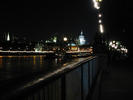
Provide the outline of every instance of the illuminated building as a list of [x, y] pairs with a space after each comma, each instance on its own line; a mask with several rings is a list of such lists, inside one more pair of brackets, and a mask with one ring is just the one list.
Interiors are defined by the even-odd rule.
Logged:
[[79, 45], [84, 45], [86, 41], [84, 35], [83, 36], [83, 31], [81, 31], [81, 34], [79, 36]]
[[76, 46], [72, 46], [68, 48], [72, 51], [78, 51], [79, 48]]
[[[20, 37], [17, 36], [17, 35], [14, 34], [15, 33], [5, 32], [3, 34], [1, 39], [5, 41], [12, 41], [12, 42], [14, 41], [20, 39]], [[23, 38], [21, 37], [21, 38]]]
[[53, 40], [54, 43], [58, 42], [57, 41], [57, 37], [54, 37]]
[[8, 33], [4, 32], [3, 37], [4, 41], [11, 41], [11, 37], [9, 33], [8, 31]]
[[35, 46], [35, 52], [39, 52], [43, 50], [43, 44], [41, 43], [37, 43]]
[[7, 41], [10, 41], [10, 36], [8, 31], [7, 37]]

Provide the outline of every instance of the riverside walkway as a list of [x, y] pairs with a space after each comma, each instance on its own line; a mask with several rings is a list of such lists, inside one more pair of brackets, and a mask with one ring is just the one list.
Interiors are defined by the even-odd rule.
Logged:
[[133, 100], [133, 68], [132, 63], [133, 61], [129, 60], [131, 61], [126, 61], [116, 62], [110, 65], [109, 70], [109, 72], [105, 73], [103, 73], [102, 82], [101, 80], [100, 98], [98, 99], [103, 100]]

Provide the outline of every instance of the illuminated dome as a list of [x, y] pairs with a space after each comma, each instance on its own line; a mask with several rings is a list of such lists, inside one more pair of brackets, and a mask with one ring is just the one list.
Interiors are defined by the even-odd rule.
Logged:
[[85, 38], [83, 34], [83, 31], [81, 31], [81, 34], [79, 36], [79, 43], [80, 45], [84, 45], [86, 41], [85, 42]]

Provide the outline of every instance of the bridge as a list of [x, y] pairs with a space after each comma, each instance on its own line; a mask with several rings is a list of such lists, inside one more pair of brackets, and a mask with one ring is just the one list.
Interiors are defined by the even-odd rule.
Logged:
[[[0, 55], [44, 55], [48, 57], [54, 57], [56, 53], [55, 51], [36, 51], [38, 52], [34, 51], [0, 51]], [[82, 51], [84, 50], [80, 51], [67, 51], [64, 53], [68, 56], [77, 56], [75, 57], [82, 56], [87, 56], [91, 55], [90, 51], [86, 50]]]
[[[43, 54], [48, 53], [54, 53], [54, 51], [0, 51], [0, 53], [39, 53]], [[89, 53], [89, 51], [85, 50], [83, 51], [66, 51], [66, 53]]]
[[39, 52], [33, 51], [0, 51], [0, 54], [4, 53], [3, 54], [5, 53], [10, 54], [21, 54], [19, 53], [23, 54], [27, 53], [28, 54], [41, 54], [54, 53], [54, 51], [37, 51]]

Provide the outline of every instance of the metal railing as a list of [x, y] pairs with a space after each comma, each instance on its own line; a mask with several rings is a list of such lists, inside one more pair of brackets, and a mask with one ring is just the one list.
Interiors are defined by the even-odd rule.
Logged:
[[37, 79], [30, 82], [11, 91], [9, 91], [2, 96], [2, 98], [0, 98], [0, 100], [84, 100], [89, 99], [92, 93], [93, 85], [96, 79], [99, 72], [100, 68], [98, 64], [98, 57], [88, 57], [86, 58], [82, 58], [78, 61], [72, 63], [66, 66], [56, 70], [48, 74], [38, 78]]

